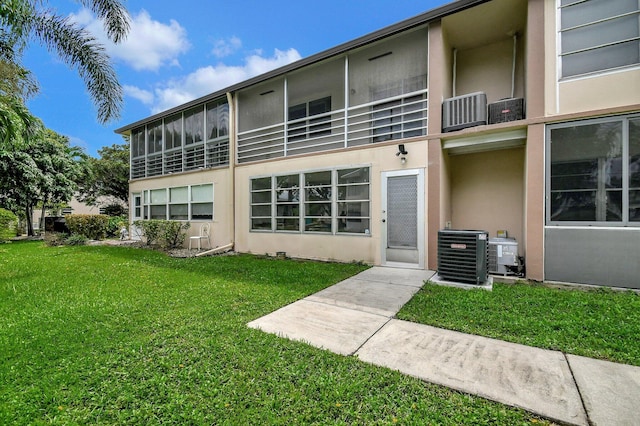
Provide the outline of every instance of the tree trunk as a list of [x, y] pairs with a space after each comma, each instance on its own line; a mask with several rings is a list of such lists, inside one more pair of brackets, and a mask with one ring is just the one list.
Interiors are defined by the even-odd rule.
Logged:
[[27, 235], [29, 236], [33, 236], [34, 234], [32, 219], [32, 207], [27, 203], [26, 207], [25, 208], [26, 221], [27, 225]]
[[40, 216], [39, 230], [41, 235], [45, 232], [45, 227], [46, 205], [48, 197], [48, 195], [44, 195], [42, 203], [41, 218]]

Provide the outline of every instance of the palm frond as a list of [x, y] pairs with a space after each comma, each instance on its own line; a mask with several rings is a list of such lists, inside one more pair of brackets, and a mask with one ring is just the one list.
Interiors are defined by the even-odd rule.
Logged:
[[87, 88], [90, 96], [97, 107], [98, 119], [102, 124], [119, 117], [123, 101], [123, 92], [115, 72], [110, 63], [110, 59], [103, 46], [88, 32], [67, 18], [49, 14], [37, 14], [34, 18], [33, 30], [35, 34], [46, 46], [50, 51], [54, 50], [63, 61], [77, 69]]
[[129, 22], [129, 15], [125, 7], [121, 1], [117, 0], [78, 0], [81, 4], [89, 9], [104, 21], [105, 29], [109, 38], [117, 44], [124, 39], [128, 33], [130, 27]]

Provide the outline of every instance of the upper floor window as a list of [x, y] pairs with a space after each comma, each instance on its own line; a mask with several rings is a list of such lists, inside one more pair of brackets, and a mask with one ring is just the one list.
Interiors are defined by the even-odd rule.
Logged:
[[291, 122], [288, 127], [288, 141], [294, 141], [327, 135], [331, 133], [330, 115], [308, 120], [302, 120], [302, 119], [330, 112], [331, 110], [331, 96], [288, 107], [288, 120]]
[[612, 69], [632, 65], [640, 64], [640, 3], [636, 0], [560, 0], [560, 33], [561, 77], [567, 77]]
[[575, 224], [640, 225], [640, 117], [616, 117], [576, 123], [567, 123], [549, 127], [548, 138], [550, 157], [548, 167], [548, 194], [547, 217], [549, 224]]

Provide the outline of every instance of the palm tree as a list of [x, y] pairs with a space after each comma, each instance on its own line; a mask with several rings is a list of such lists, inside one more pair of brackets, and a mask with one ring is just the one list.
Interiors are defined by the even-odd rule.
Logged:
[[[22, 51], [29, 41], [34, 38], [60, 57], [65, 62], [78, 70], [97, 109], [98, 121], [105, 123], [119, 116], [122, 105], [122, 89], [104, 48], [95, 37], [68, 18], [57, 15], [51, 11], [46, 0], [1, 0], [0, 5], [0, 62], [12, 64], [21, 69], [19, 62]], [[102, 19], [108, 38], [117, 43], [123, 40], [129, 29], [129, 14], [120, 0], [78, 0], [81, 4], [91, 10], [98, 18]], [[4, 88], [0, 86], [0, 95], [7, 95], [5, 75], [0, 74]], [[28, 79], [29, 75], [28, 70], [23, 78]], [[28, 85], [32, 90], [34, 85]]]

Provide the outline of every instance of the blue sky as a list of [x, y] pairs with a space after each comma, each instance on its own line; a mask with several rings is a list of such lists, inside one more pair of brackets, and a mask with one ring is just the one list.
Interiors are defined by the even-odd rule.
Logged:
[[326, 0], [322, 2], [312, 2], [277, 0], [241, 0], [216, 2], [161, 0], [153, 1], [131, 0], [125, 2], [132, 18], [130, 35], [125, 42], [115, 46], [105, 39], [100, 22], [73, 0], [50, 1], [59, 14], [71, 17], [102, 40], [113, 61], [119, 80], [125, 91], [124, 106], [120, 119], [103, 126], [97, 122], [95, 109], [78, 74], [40, 46], [33, 44], [25, 53], [25, 65], [36, 75], [41, 92], [27, 104], [34, 115], [42, 119], [47, 127], [69, 137], [72, 143], [85, 149], [88, 154], [95, 156], [101, 147], [123, 142], [122, 138], [114, 133], [115, 129], [278, 67], [325, 50], [442, 5], [451, 0]]

